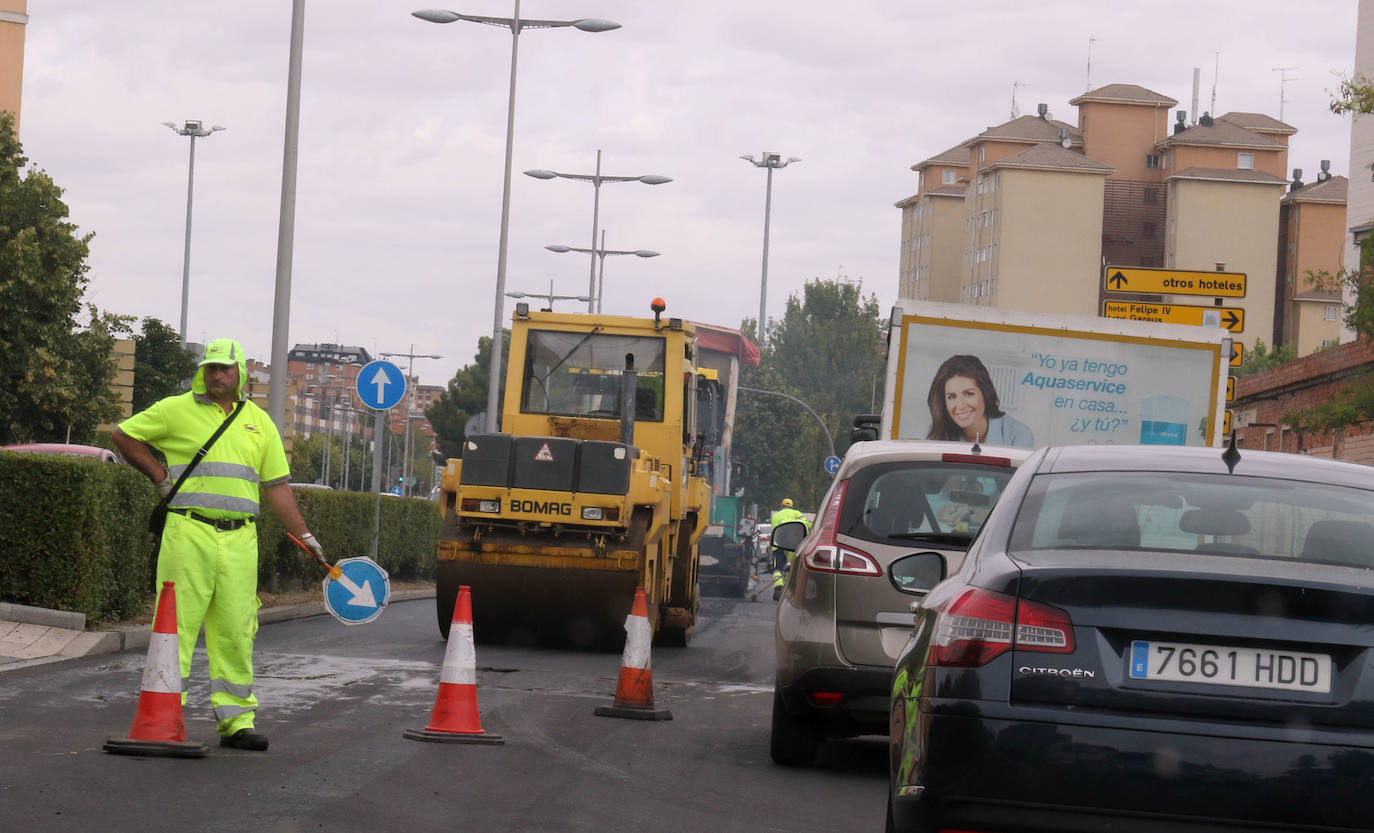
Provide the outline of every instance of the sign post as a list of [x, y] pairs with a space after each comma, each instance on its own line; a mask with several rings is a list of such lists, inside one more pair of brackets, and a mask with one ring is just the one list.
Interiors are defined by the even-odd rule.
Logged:
[[360, 401], [374, 412], [374, 446], [371, 490], [376, 504], [374, 508], [374, 533], [369, 554], [375, 559], [378, 551], [381, 479], [384, 433], [387, 429], [384, 412], [398, 404], [404, 396], [406, 388], [406, 379], [395, 364], [382, 360], [373, 360], [360, 370], [356, 379], [356, 388]]

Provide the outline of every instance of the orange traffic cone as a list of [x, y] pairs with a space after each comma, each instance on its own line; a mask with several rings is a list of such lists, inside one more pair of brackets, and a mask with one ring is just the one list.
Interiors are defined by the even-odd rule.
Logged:
[[415, 740], [448, 743], [504, 744], [502, 736], [486, 733], [481, 727], [476, 694], [476, 668], [470, 588], [465, 585], [460, 587], [456, 601], [436, 700], [429, 723], [422, 729], [404, 730], [403, 737]]
[[646, 720], [669, 720], [673, 717], [668, 709], [654, 709], [650, 663], [651, 628], [648, 619], [644, 587], [637, 587], [632, 609], [625, 623], [627, 637], [622, 659], [614, 702], [611, 706], [598, 706], [594, 711], [596, 715]]
[[147, 756], [202, 758], [207, 752], [205, 744], [187, 741], [181, 703], [181, 686], [174, 582], [164, 581], [158, 602], [135, 716], [128, 737], [110, 737], [103, 747], [104, 751], [116, 754]]

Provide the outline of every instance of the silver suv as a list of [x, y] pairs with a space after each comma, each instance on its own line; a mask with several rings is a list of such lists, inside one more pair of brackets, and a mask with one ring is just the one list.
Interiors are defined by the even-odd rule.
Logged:
[[892, 669], [915, 621], [910, 605], [960, 565], [975, 534], [1018, 465], [1030, 456], [1033, 450], [949, 442], [882, 440], [856, 443], [849, 448], [809, 535], [798, 521], [772, 529], [774, 545], [794, 553], [774, 622], [777, 666], [770, 744], [771, 758], [781, 765], [808, 765], [822, 740], [887, 732]]

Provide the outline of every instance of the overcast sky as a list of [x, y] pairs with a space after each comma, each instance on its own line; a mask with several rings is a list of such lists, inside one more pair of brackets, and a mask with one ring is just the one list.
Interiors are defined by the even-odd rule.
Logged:
[[[658, 258], [607, 257], [605, 312], [641, 315], [654, 295], [666, 298], [670, 315], [732, 327], [758, 312], [766, 172], [737, 157], [772, 150], [804, 160], [774, 174], [767, 311], [773, 318], [809, 278], [851, 279], [887, 307], [896, 299], [901, 200], [916, 190], [910, 166], [1010, 118], [1013, 90], [1022, 115], [1046, 102], [1053, 117], [1076, 123], [1069, 98], [1107, 83], [1137, 83], [1191, 106], [1193, 67], [1201, 68], [1201, 110], [1237, 110], [1279, 115], [1282, 76], [1283, 119], [1296, 127], [1289, 163], [1313, 179], [1323, 158], [1348, 176], [1349, 121], [1328, 112], [1331, 93], [1353, 66], [1356, 0], [1114, 3], [1060, 0], [966, 4], [876, 0], [698, 0], [687, 4], [623, 0], [524, 0], [523, 18], [612, 19], [624, 28], [599, 35], [567, 29], [528, 30], [520, 37], [507, 291], [586, 293], [588, 256], [547, 252], [544, 245], [591, 246], [593, 188], [589, 183], [522, 176], [529, 168], [591, 174], [600, 148], [603, 175], [664, 174], [670, 184], [608, 183], [601, 187], [600, 217], [608, 249], [659, 250]], [[179, 323], [189, 141], [161, 125], [193, 118], [228, 128], [197, 142], [188, 339], [236, 336], [254, 358], [270, 361], [291, 6], [287, 0], [203, 3], [180, 0], [29, 0], [21, 136], [27, 156], [65, 189], [73, 223], [92, 233], [88, 300], [109, 311]], [[443, 354], [441, 361], [417, 360], [415, 370], [426, 384], [443, 384], [492, 330], [511, 43], [509, 30], [463, 22], [437, 26], [410, 16], [428, 0], [307, 1], [289, 342], [339, 342], [384, 351]], [[463, 13], [510, 17], [511, 0], [466, 0]]]

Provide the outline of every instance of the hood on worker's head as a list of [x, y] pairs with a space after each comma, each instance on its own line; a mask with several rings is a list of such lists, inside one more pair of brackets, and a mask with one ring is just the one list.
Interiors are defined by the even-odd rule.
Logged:
[[220, 338], [207, 343], [204, 355], [192, 379], [192, 393], [204, 395], [207, 391], [204, 380], [203, 367], [208, 364], [223, 365], [236, 364], [239, 371], [239, 384], [235, 396], [236, 400], [243, 398], [243, 388], [247, 378], [247, 365], [243, 348], [236, 340], [229, 338]]

